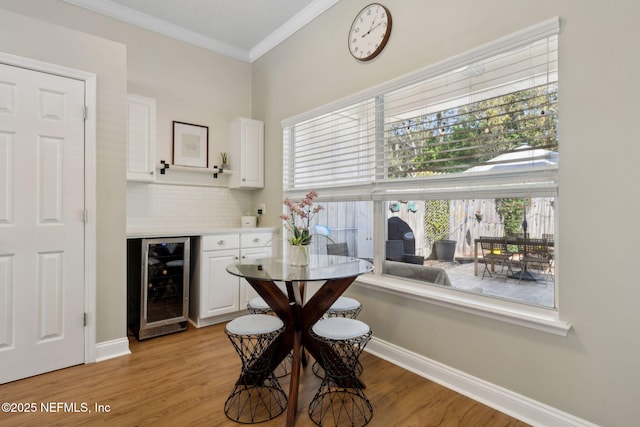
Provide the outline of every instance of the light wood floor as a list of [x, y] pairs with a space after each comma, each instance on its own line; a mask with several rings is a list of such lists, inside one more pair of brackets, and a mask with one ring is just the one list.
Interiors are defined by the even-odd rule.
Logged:
[[[93, 364], [78, 366], [6, 384], [0, 386], [0, 403], [36, 404], [36, 413], [15, 414], [0, 412], [0, 426], [104, 425], [109, 426], [231, 426], [238, 425], [228, 420], [223, 413], [223, 405], [239, 373], [240, 363], [220, 324], [139, 342], [130, 337], [132, 355]], [[374, 408], [374, 416], [369, 426], [483, 426], [502, 426], [525, 427], [523, 423], [365, 352], [360, 358], [365, 370], [360, 378], [367, 384], [366, 393]], [[320, 383], [308, 367], [302, 370], [302, 375], [297, 422], [298, 426], [314, 426], [307, 413], [307, 406]], [[57, 413], [42, 412], [41, 404], [56, 408], [55, 402], [70, 405], [75, 404], [78, 411], [87, 409], [92, 412], [65, 412], [62, 405]], [[267, 427], [284, 425], [285, 413], [277, 418], [259, 425]], [[102, 405], [109, 412], [96, 412], [96, 405]], [[288, 378], [281, 379], [284, 389], [288, 391]]]

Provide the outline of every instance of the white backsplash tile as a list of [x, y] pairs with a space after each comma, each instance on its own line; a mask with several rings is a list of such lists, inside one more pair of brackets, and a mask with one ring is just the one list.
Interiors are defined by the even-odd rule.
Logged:
[[232, 191], [226, 188], [218, 187], [154, 184], [127, 182], [127, 229], [174, 230], [232, 228], [240, 226], [240, 216], [252, 211], [251, 191]]

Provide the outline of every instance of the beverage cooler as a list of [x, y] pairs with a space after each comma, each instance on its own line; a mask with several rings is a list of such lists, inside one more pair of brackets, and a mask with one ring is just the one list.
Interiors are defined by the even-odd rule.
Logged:
[[188, 318], [189, 296], [189, 261], [190, 237], [173, 238], [128, 239], [127, 256], [128, 271], [127, 320], [131, 332], [140, 340], [186, 330]]

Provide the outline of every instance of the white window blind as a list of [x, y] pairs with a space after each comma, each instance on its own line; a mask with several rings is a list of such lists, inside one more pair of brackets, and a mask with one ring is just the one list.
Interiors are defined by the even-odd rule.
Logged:
[[554, 18], [490, 44], [315, 111], [284, 121], [284, 191], [291, 198], [314, 188], [328, 199], [373, 200], [393, 200], [419, 198], [481, 197], [512, 197], [523, 193], [548, 195], [557, 192], [558, 137], [557, 130], [558, 71], [557, 50], [558, 19]]

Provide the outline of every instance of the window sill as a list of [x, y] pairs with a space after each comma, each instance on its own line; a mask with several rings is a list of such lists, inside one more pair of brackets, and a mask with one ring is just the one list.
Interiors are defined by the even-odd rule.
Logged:
[[356, 285], [372, 287], [379, 291], [449, 308], [508, 323], [566, 337], [571, 328], [571, 324], [560, 319], [556, 310], [542, 308], [488, 297], [457, 290], [449, 289], [435, 285], [421, 284], [388, 276], [383, 276], [372, 274], [368, 274], [357, 277]]

